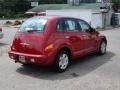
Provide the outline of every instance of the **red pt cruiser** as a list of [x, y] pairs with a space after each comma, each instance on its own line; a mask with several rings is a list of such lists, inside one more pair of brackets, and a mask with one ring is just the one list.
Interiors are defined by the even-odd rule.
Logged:
[[75, 18], [66, 17], [54, 16], [46, 16], [42, 17], [38, 16], [39, 17], [34, 17], [29, 19], [24, 22], [15, 36], [13, 43], [9, 52], [9, 57], [17, 62], [21, 63], [25, 65], [29, 64], [48, 65], [52, 65], [56, 67], [54, 68], [60, 72], [61, 72], [65, 71], [68, 67], [70, 63], [71, 60], [74, 60], [79, 57], [92, 53], [97, 53], [102, 55], [106, 53], [106, 51], [107, 41], [105, 36], [99, 34], [99, 32], [92, 28], [91, 27], [88, 23], [83, 20]]

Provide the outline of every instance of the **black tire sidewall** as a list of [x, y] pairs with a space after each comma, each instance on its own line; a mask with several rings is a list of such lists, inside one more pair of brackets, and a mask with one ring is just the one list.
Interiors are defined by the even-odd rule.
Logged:
[[[68, 68], [70, 61], [70, 57], [67, 51], [62, 50], [59, 52], [58, 53], [56, 57], [55, 65], [53, 66], [55, 66], [55, 70], [58, 72], [62, 72], [66, 71], [67, 67]], [[68, 64], [66, 68], [65, 69], [61, 69], [59, 65], [59, 63], [60, 59], [59, 59], [61, 55], [64, 55], [62, 54], [67, 54], [68, 58]]]
[[[106, 52], [106, 48], [107, 45], [105, 41], [102, 41], [100, 44], [99, 50], [99, 54], [102, 55], [104, 55]], [[106, 46], [105, 47], [105, 51], [104, 54], [101, 50], [101, 47], [102, 43], [105, 43]]]

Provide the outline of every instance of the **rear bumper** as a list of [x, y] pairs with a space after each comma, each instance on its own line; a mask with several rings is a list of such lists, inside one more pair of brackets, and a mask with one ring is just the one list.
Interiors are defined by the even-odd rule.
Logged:
[[0, 33], [0, 39], [3, 38], [4, 34], [2, 33]]
[[[8, 53], [10, 58], [14, 60], [16, 61], [14, 62], [17, 62], [27, 64], [35, 64], [42, 65], [46, 65], [47, 61], [47, 56], [45, 55], [38, 55], [28, 54], [22, 53], [11, 51], [9, 52]], [[24, 56], [25, 58], [25, 62], [21, 62], [19, 59], [19, 56]]]

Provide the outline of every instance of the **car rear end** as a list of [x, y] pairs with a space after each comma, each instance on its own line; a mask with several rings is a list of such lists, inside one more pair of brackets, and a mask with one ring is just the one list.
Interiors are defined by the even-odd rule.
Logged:
[[24, 22], [15, 36], [14, 40], [13, 41], [13, 45], [12, 43], [11, 50], [9, 52], [9, 57], [14, 60], [16, 61], [14, 62], [19, 62], [25, 64], [38, 64], [42, 65], [46, 63], [47, 56], [48, 55], [44, 54], [44, 50], [45, 38], [44, 32], [46, 28], [45, 27], [47, 23], [47, 19], [41, 18], [31, 18]]

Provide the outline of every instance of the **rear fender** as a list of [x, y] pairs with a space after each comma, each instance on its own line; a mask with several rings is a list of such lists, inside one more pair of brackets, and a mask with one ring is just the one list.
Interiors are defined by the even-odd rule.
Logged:
[[64, 48], [68, 48], [69, 49], [71, 54], [71, 58], [73, 58], [73, 51], [72, 47], [68, 44], [64, 43], [60, 44], [60, 43], [53, 46], [55, 46], [53, 50], [52, 49], [51, 53], [48, 53], [48, 58], [52, 58], [50, 59], [49, 59], [47, 63], [53, 65], [56, 60], [56, 55], [57, 57], [58, 52]]

